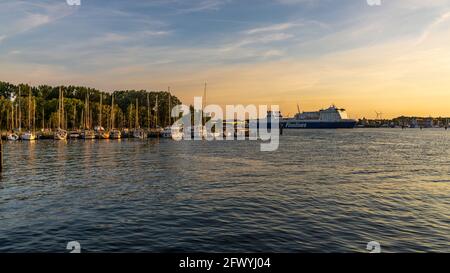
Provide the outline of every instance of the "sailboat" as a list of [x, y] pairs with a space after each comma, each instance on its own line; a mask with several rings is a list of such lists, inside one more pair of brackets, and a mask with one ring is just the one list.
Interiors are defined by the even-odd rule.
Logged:
[[37, 139], [36, 134], [30, 130], [29, 130], [25, 132], [24, 132], [21, 137], [22, 140], [27, 141], [32, 141]]
[[72, 129], [73, 130], [68, 133], [68, 138], [73, 139], [81, 138], [80, 137], [80, 133], [79, 129], [75, 129], [77, 128], [76, 125], [77, 109], [75, 105], [73, 108], [73, 112]]
[[181, 127], [172, 125], [171, 108], [171, 99], [170, 86], [168, 89], [168, 94], [169, 98], [168, 103], [168, 111], [169, 125], [166, 127], [164, 129], [161, 134], [162, 137], [165, 138], [170, 138], [178, 140], [181, 140], [183, 137], [182, 129]]
[[85, 108], [84, 123], [83, 130], [81, 134], [81, 138], [84, 139], [95, 139], [95, 133], [94, 131], [90, 129], [91, 123], [90, 115], [89, 100], [89, 91], [86, 96], [85, 107]]
[[158, 99], [158, 95], [156, 95], [156, 100], [155, 105], [153, 109], [154, 113], [154, 127], [152, 130], [152, 136], [160, 137], [163, 131], [163, 130], [158, 124], [159, 116], [158, 118], [159, 106]]
[[168, 97], [169, 95], [168, 102], [168, 109], [169, 125], [162, 130], [161, 136], [164, 138], [172, 138], [171, 120], [171, 101], [170, 86], [168, 89]]
[[96, 134], [96, 138], [101, 139], [109, 139], [110, 137], [110, 133], [104, 129], [104, 128], [102, 125], [102, 114], [103, 106], [102, 99], [103, 95], [101, 93], [100, 96], [100, 106], [99, 121], [99, 125], [95, 128]]
[[15, 141], [19, 140], [19, 136], [15, 133], [13, 132], [9, 132], [11, 133], [7, 133], [7, 140], [10, 141]]
[[33, 129], [32, 131], [31, 120], [31, 86], [30, 86], [28, 102], [28, 130], [24, 133], [22, 134], [21, 139], [27, 141], [37, 140], [36, 134], [34, 128], [34, 123], [33, 125]]
[[[16, 125], [17, 121], [15, 118], [14, 111], [15, 106], [14, 105], [14, 98], [11, 98], [11, 121], [10, 132], [7, 133], [7, 140], [11, 141], [15, 141], [19, 140], [19, 135], [13, 131]], [[20, 85], [19, 88], [20, 90]]]
[[111, 113], [111, 123], [110, 138], [113, 139], [121, 139], [122, 135], [120, 130], [116, 129], [115, 128], [115, 118], [114, 113], [115, 115], [114, 106], [114, 93], [112, 96]]
[[197, 139], [206, 139], [207, 137], [207, 131], [204, 125], [206, 124], [206, 117], [204, 111], [204, 110], [206, 103], [206, 97], [207, 87], [207, 83], [205, 83], [204, 86], [204, 91], [201, 114], [201, 119], [200, 124], [195, 124], [191, 127], [190, 128], [191, 132], [191, 136]]
[[141, 127], [140, 129], [139, 120], [139, 114], [138, 99], [136, 99], [136, 113], [135, 124], [135, 128], [133, 132], [133, 137], [136, 138], [142, 139], [147, 138], [147, 133]]
[[64, 113], [64, 102], [63, 93], [60, 86], [59, 90], [58, 117], [58, 127], [55, 133], [54, 134], [54, 139], [57, 140], [66, 140], [68, 135], [67, 131], [62, 129], [61, 127], [62, 121], [62, 113]]
[[210, 139], [208, 140], [216, 139], [220, 139], [223, 135], [223, 131], [219, 131], [217, 124], [213, 125], [211, 129], [214, 129], [214, 133], [213, 131], [209, 132], [208, 131], [206, 127], [207, 119], [208, 116], [205, 110], [207, 103], [207, 83], [205, 82], [204, 88], [204, 92], [202, 110], [202, 125], [198, 127], [200, 136], [204, 139]]

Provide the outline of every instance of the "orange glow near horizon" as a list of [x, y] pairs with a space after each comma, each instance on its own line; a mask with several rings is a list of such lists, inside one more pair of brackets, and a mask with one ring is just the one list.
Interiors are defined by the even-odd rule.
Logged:
[[[251, 25], [236, 21], [240, 28], [227, 30], [227, 35], [211, 38], [211, 44], [204, 43], [204, 37], [197, 38], [198, 43], [186, 45], [179, 42], [192, 38], [182, 36], [192, 30], [180, 24], [175, 30], [114, 33], [114, 29], [98, 31], [84, 40], [75, 37], [73, 43], [55, 43], [47, 28], [64, 26], [64, 20], [70, 23], [74, 15], [89, 11], [88, 5], [75, 11], [61, 4], [58, 10], [46, 9], [46, 16], [31, 16], [26, 20], [15, 23], [10, 19], [16, 33], [0, 33], [0, 80], [15, 83], [88, 86], [105, 91], [132, 89], [165, 90], [170, 86], [173, 93], [186, 104], [192, 104], [194, 96], [202, 96], [204, 82], [208, 82], [207, 103], [220, 105], [233, 104], [256, 104], [279, 105], [284, 116], [295, 115], [298, 103], [302, 111], [314, 111], [333, 105], [346, 109], [351, 118], [376, 118], [375, 112], [382, 112], [385, 119], [401, 116], [444, 117], [450, 115], [450, 11], [444, 0], [433, 3], [414, 0], [409, 1], [393, 1], [376, 8], [359, 5], [354, 19], [345, 14], [336, 22], [318, 22], [314, 20], [299, 20], [286, 16], [274, 22], [259, 22]], [[34, 37], [37, 45], [42, 41], [33, 36], [34, 32], [47, 34], [51, 38], [40, 44], [40, 48], [13, 39]], [[279, 1], [279, 5], [289, 10], [298, 5], [300, 10], [310, 8], [302, 6], [308, 1]], [[11, 9], [16, 6], [18, 15], [25, 8], [34, 8], [23, 3], [10, 2]], [[415, 23], [406, 30], [404, 20]], [[212, 36], [217, 32], [202, 25]], [[148, 45], [148, 39], [162, 43]], [[112, 20], [110, 14], [105, 12], [105, 20]], [[341, 23], [342, 29], [334, 27], [334, 23]], [[418, 13], [421, 8], [426, 16]], [[148, 19], [144, 13], [141, 19]]]

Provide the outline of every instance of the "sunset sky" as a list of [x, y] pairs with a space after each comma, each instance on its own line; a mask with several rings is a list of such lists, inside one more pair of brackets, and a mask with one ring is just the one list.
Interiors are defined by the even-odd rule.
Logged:
[[0, 80], [14, 83], [47, 84], [53, 85], [66, 84], [86, 85], [107, 91], [123, 89], [165, 90], [170, 85], [174, 93], [186, 104], [192, 103], [194, 95], [202, 95], [204, 82], [208, 81], [208, 104], [278, 104], [285, 115], [295, 113], [297, 102], [303, 110], [315, 110], [334, 104], [348, 109], [351, 118], [375, 118], [375, 111], [383, 112], [385, 118], [403, 115], [450, 116], [450, 0], [382, 0], [381, 6], [369, 6], [366, 0], [129, 0], [81, 0], [81, 6], [68, 6], [65, 0], [0, 0]]

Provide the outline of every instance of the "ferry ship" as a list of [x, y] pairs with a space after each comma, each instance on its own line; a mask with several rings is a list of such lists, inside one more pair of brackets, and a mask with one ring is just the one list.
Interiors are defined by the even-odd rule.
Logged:
[[328, 108], [313, 112], [304, 112], [296, 114], [294, 118], [290, 118], [282, 120], [283, 127], [287, 129], [328, 129], [351, 128], [355, 128], [357, 121], [353, 119], [349, 119], [345, 109], [340, 109], [333, 105]]

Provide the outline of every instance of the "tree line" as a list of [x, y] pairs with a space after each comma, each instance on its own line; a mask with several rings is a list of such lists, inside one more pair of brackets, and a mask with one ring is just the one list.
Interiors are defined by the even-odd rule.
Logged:
[[[180, 100], [166, 91], [128, 90], [119, 90], [112, 93], [105, 92], [92, 88], [80, 86], [51, 86], [47, 85], [33, 86], [26, 84], [15, 85], [7, 82], [0, 81], [0, 129], [5, 130], [33, 127], [37, 129], [58, 128], [59, 91], [61, 87], [63, 97], [64, 113], [61, 112], [63, 129], [74, 129], [83, 128], [86, 116], [90, 119], [93, 126], [100, 125], [106, 128], [133, 128], [137, 126], [144, 128], [164, 127], [169, 125], [171, 121], [169, 115], [171, 107], [181, 104]], [[89, 113], [85, 113], [86, 109], [85, 104], [89, 95]], [[114, 107], [112, 108], [113, 95], [114, 97]], [[114, 120], [111, 119], [113, 113]]]

